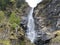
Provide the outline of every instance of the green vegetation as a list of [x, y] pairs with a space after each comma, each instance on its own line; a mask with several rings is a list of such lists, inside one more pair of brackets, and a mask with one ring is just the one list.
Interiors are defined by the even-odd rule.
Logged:
[[0, 0], [0, 9], [4, 10], [6, 7], [8, 3], [9, 5], [10, 0]]
[[[0, 39], [0, 44], [2, 44], [2, 45], [12, 45], [13, 43], [11, 40], [17, 40], [17, 41], [14, 41], [19, 43], [17, 45], [25, 45], [25, 43], [24, 40], [21, 40], [18, 42], [18, 39], [20, 39], [22, 37], [24, 39], [23, 35], [24, 36], [24, 32], [23, 29], [19, 25], [20, 24], [20, 20], [22, 20], [20, 19], [21, 16], [25, 10], [28, 5], [24, 2], [25, 0], [0, 0], [0, 34], [1, 34], [1, 37], [5, 36], [3, 34], [6, 34], [6, 36], [5, 37], [6, 37], [6, 39], [5, 38]], [[17, 28], [17, 33], [16, 33], [16, 28]], [[7, 31], [7, 33], [5, 33]], [[13, 33], [11, 33], [12, 31]], [[5, 31], [5, 30], [7, 30]], [[7, 34], [9, 34], [7, 35]], [[6, 40], [6, 39], [8, 39]], [[10, 39], [12, 39], [10, 40]], [[3, 33], [2, 33], [3, 32]], [[11, 41], [11, 42], [10, 41]], [[12, 43], [11, 43], [12, 42]]]
[[19, 17], [17, 17], [15, 12], [11, 12], [13, 13], [10, 15], [9, 21], [12, 25], [14, 23], [19, 24], [20, 22], [20, 21]]
[[15, 0], [10, 0], [10, 2], [15, 2]]
[[17, 5], [16, 3], [17, 8], [23, 7], [21, 6], [27, 4], [23, 2], [25, 2], [25, 0], [17, 0]]
[[9, 40], [0, 40], [0, 44], [7, 45], [11, 45]]
[[25, 43], [26, 42], [22, 41], [21, 40], [20, 45], [25, 45]]
[[0, 11], [0, 23], [4, 20], [5, 16], [4, 17], [4, 12], [2, 11]]
[[18, 26], [16, 23], [14, 23], [10, 26], [14, 29]]
[[17, 17], [15, 12], [12, 12], [11, 16], [10, 14], [9, 22], [11, 23], [11, 27], [14, 28], [16, 28], [20, 22], [20, 18], [18, 16]]

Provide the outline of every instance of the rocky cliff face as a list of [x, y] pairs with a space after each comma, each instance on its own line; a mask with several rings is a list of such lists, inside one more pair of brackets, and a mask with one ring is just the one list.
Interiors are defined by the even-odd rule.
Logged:
[[[38, 5], [35, 9], [33, 15], [34, 13], [35, 25], [38, 36], [37, 37], [37, 39], [43, 40], [42, 41], [44, 45], [45, 41], [49, 41], [52, 37], [53, 39], [55, 35], [53, 34], [52, 33], [57, 30], [60, 30], [60, 0], [45, 0], [44, 2], [44, 0], [39, 4]], [[41, 44], [36, 44], [39, 45]], [[40, 43], [40, 42], [39, 41], [39, 43]], [[49, 44], [48, 43], [48, 45], [49, 45]], [[54, 45], [54, 44], [53, 43], [53, 45]], [[56, 44], [55, 43], [55, 45], [56, 45]]]

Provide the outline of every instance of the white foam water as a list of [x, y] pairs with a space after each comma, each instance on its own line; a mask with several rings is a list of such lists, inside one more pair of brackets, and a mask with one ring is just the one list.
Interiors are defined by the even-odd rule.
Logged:
[[37, 4], [41, 2], [43, 0], [26, 0], [26, 1], [31, 8], [31, 9], [28, 15], [28, 19], [27, 30], [26, 35], [27, 33], [27, 38], [33, 43], [36, 37], [35, 26], [33, 15], [33, 11], [34, 9], [37, 5]]
[[30, 7], [36, 7], [38, 3], [39, 3], [43, 0], [26, 0], [26, 1]]

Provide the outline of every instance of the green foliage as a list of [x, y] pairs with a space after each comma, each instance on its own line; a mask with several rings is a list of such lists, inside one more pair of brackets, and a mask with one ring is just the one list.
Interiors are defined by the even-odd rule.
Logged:
[[4, 45], [11, 45], [9, 40], [0, 40], [0, 43]]
[[22, 41], [21, 40], [20, 45], [25, 45], [25, 43], [26, 42]]
[[5, 16], [4, 17], [4, 12], [2, 11], [0, 11], [0, 22], [4, 20]]
[[19, 17], [17, 17], [15, 12], [11, 12], [13, 13], [10, 15], [9, 21], [12, 25], [14, 23], [19, 24], [20, 20]]
[[15, 23], [14, 22], [11, 26], [12, 28], [16, 28], [18, 25]]
[[21, 6], [26, 4], [25, 1], [26, 0], [17, 0], [17, 5], [16, 3], [17, 8], [20, 8]]
[[14, 28], [16, 28], [20, 22], [20, 18], [16, 16], [16, 13], [14, 12], [12, 12], [11, 16], [10, 14], [9, 22], [11, 23], [11, 27]]
[[11, 0], [0, 0], [0, 9], [2, 9], [6, 8], [7, 4], [9, 4], [9, 1]]
[[10, 0], [10, 2], [15, 2], [15, 0]]

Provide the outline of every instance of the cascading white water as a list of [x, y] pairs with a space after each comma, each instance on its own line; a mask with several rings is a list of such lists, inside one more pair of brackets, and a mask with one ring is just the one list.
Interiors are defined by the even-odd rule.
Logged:
[[33, 8], [37, 6], [37, 4], [41, 2], [43, 0], [26, 0], [26, 1], [30, 7], [34, 7]]
[[32, 42], [33, 42], [36, 36], [35, 37], [36, 34], [34, 29], [35, 27], [34, 20], [32, 15], [33, 11], [34, 8], [32, 8], [28, 16], [28, 20], [27, 29], [28, 27], [27, 32], [27, 36], [31, 41]]
[[42, 1], [43, 0], [26, 0], [26, 1], [31, 8], [30, 13], [28, 15], [28, 21], [27, 28], [28, 28], [26, 33], [28, 38], [28, 40], [29, 38], [32, 43], [33, 43], [36, 37], [35, 28], [34, 20], [33, 15], [33, 11], [35, 7], [36, 7], [38, 3]]

